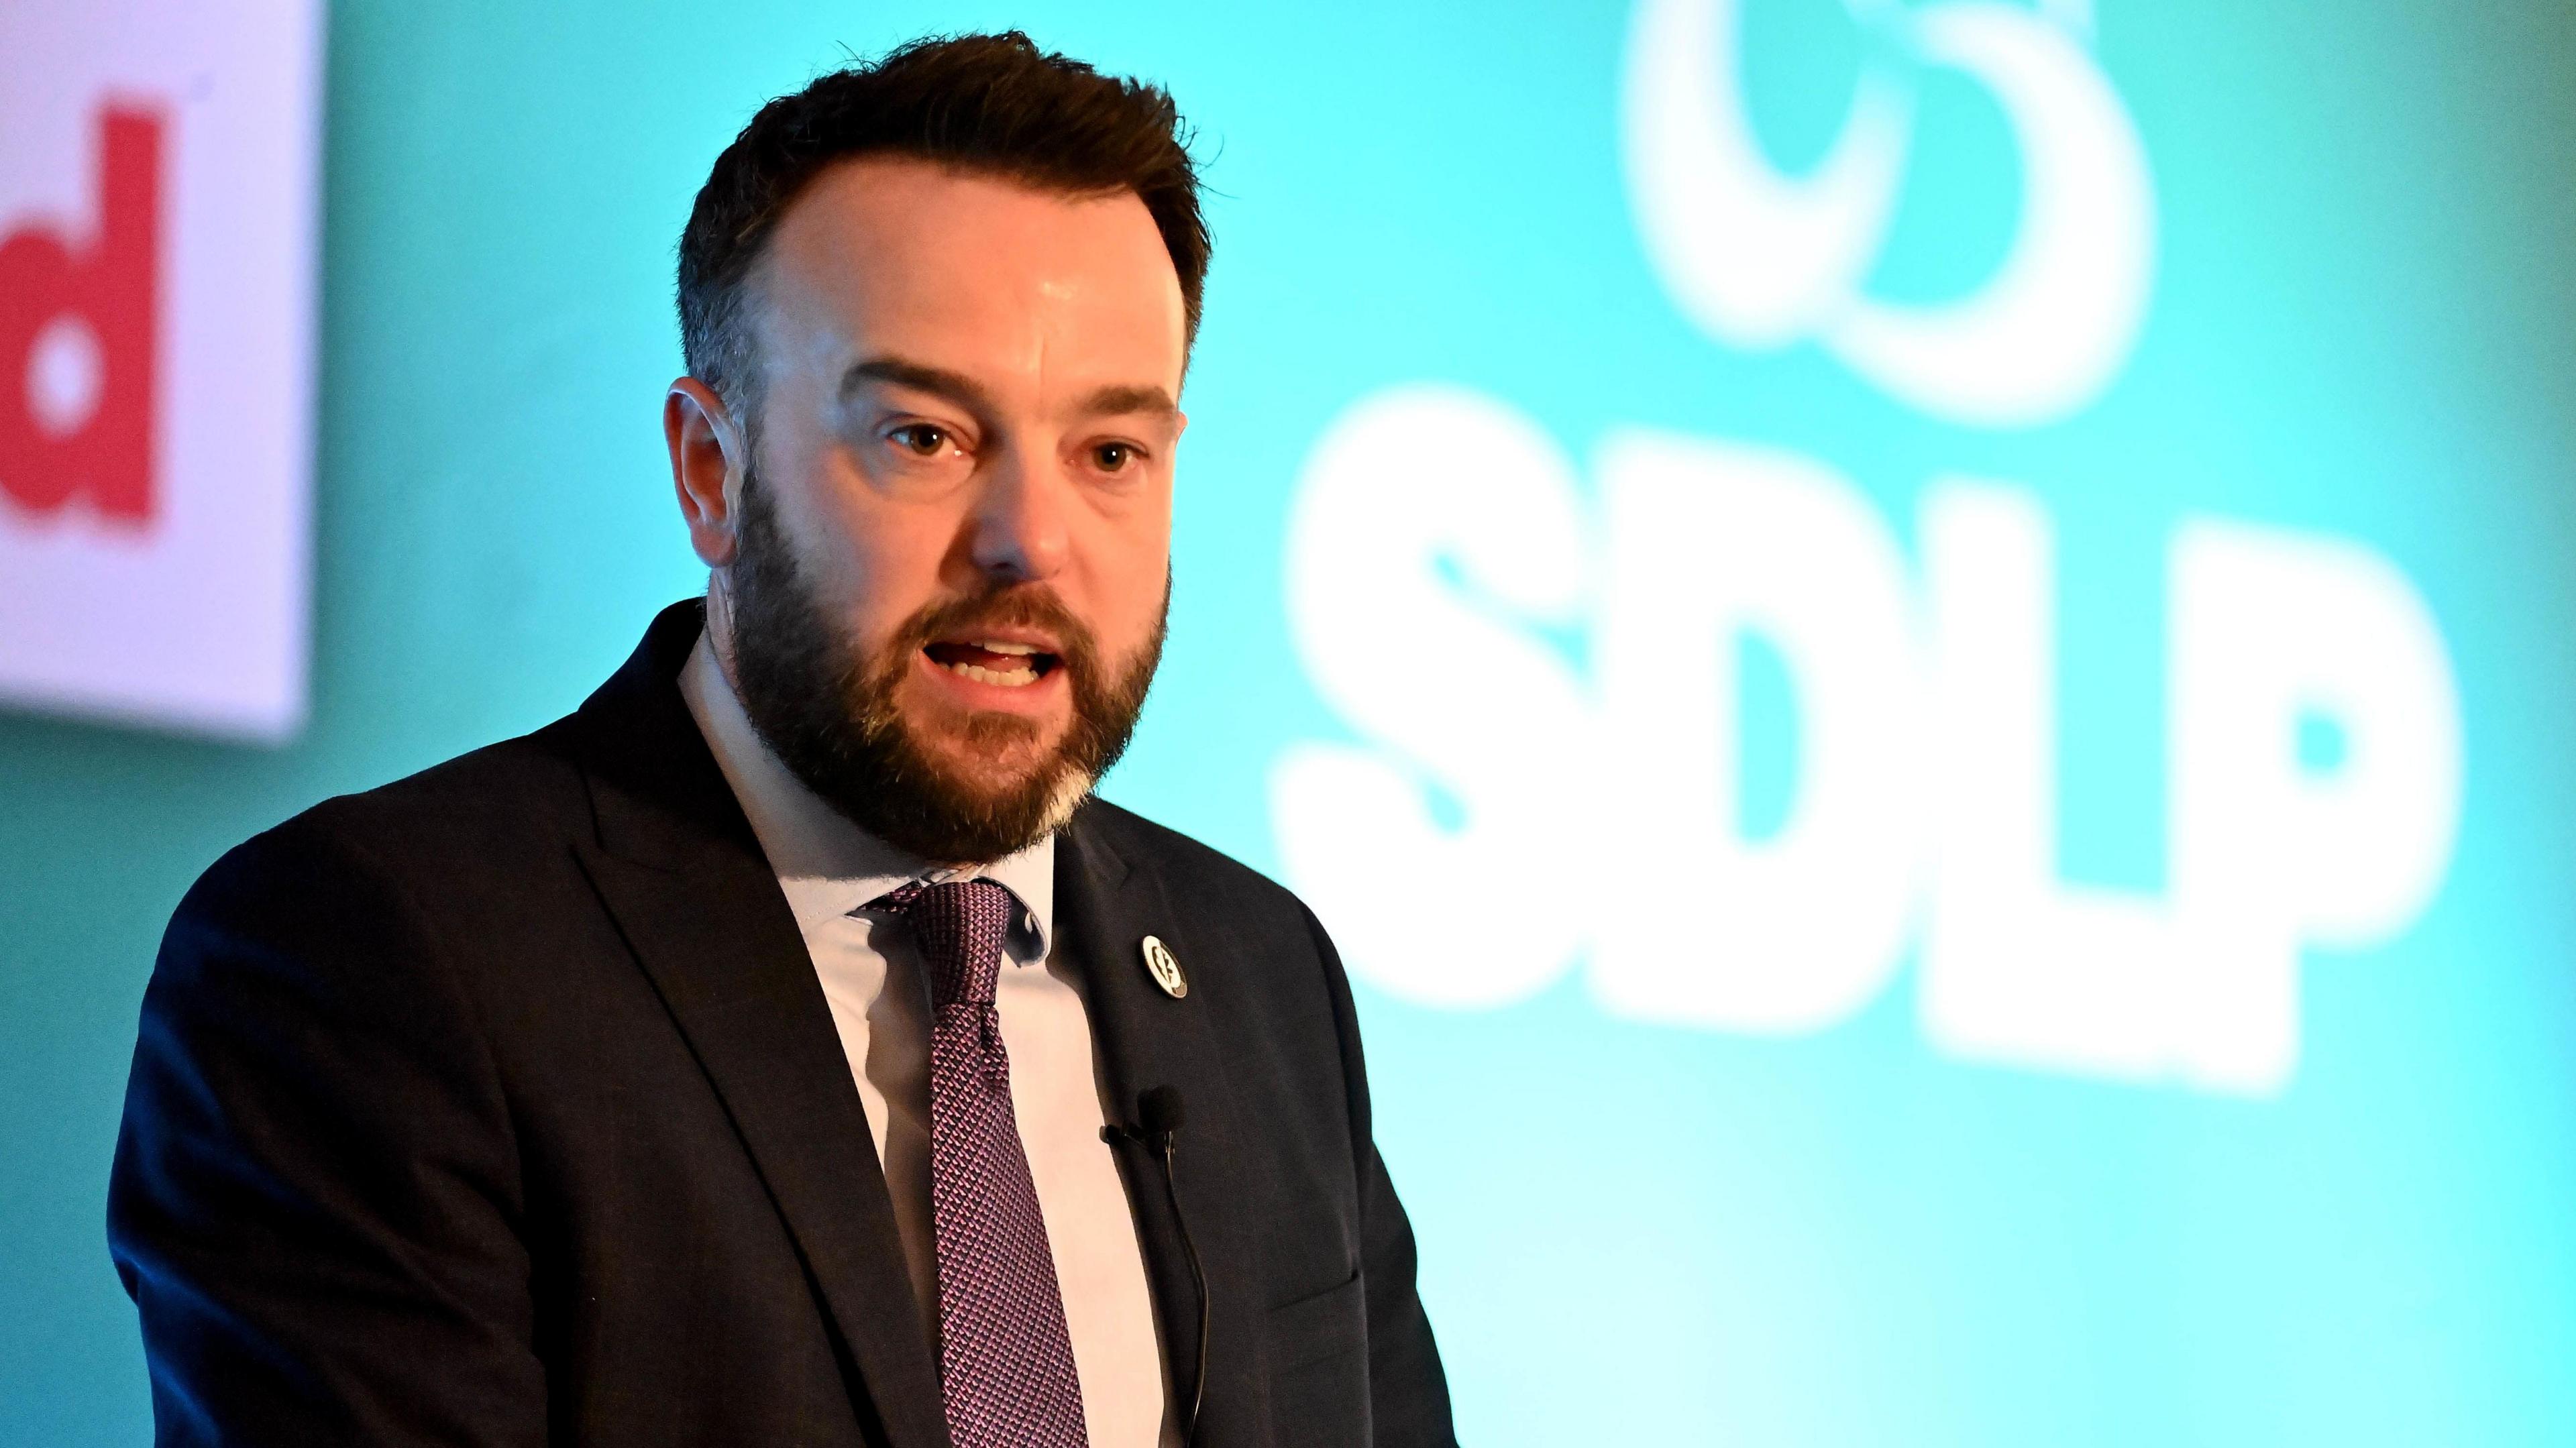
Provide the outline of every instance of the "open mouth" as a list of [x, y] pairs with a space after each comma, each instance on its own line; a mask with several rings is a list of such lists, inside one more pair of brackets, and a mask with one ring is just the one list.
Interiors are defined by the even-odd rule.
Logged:
[[922, 650], [933, 664], [970, 680], [992, 686], [1010, 688], [1034, 685], [1060, 666], [1059, 656], [1030, 644], [998, 639], [934, 641]]

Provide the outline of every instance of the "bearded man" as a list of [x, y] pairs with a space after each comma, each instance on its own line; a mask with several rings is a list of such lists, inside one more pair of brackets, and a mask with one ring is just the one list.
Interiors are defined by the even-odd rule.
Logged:
[[1409, 1445], [1453, 1442], [1444, 1376], [1416, 1293], [1413, 1240], [1376, 1148], [1349, 985], [1322, 928], [1292, 895], [1213, 851], [1090, 797], [1135, 724], [1162, 641], [1179, 397], [1209, 252], [1192, 165], [1164, 92], [1099, 74], [1012, 34], [919, 43], [770, 103], [718, 159], [680, 242], [679, 299], [686, 366], [662, 414], [680, 510], [710, 587], [655, 619], [635, 655], [570, 718], [377, 790], [327, 802], [228, 853], [178, 908], [148, 991], [111, 1192], [110, 1242], [142, 1321], [162, 1443], [527, 1445]]

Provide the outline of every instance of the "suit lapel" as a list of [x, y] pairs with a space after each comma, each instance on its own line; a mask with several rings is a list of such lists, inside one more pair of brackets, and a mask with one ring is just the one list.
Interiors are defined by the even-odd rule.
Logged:
[[[1176, 1191], [1209, 1282], [1209, 1369], [1197, 1443], [1203, 1448], [1268, 1443], [1268, 1411], [1256, 1239], [1226, 1184], [1243, 1180], [1242, 1132], [1206, 996], [1213, 973], [1190, 973], [1191, 994], [1175, 1000], [1156, 985], [1142, 963], [1141, 942], [1148, 933], [1164, 940], [1186, 969], [1213, 956], [1195, 955], [1189, 924], [1174, 911], [1150, 860], [1129, 858], [1111, 842], [1101, 811], [1087, 808], [1059, 838], [1056, 895], [1057, 924], [1082, 971], [1089, 1014], [1114, 1119], [1134, 1123], [1137, 1093], [1161, 1085], [1178, 1089], [1187, 1108], [1175, 1155]], [[1197, 1377], [1198, 1308], [1189, 1270], [1165, 1195], [1159, 1159], [1131, 1142], [1118, 1153], [1144, 1244], [1173, 1394], [1184, 1401]]]
[[580, 711], [598, 838], [577, 843], [583, 865], [726, 1108], [797, 1247], [893, 1448], [946, 1448], [948, 1440], [935, 1364], [923, 1335], [884, 1179], [850, 1069], [800, 933], [763, 855], [673, 683], [700, 626], [695, 605], [680, 605], [658, 617], [643, 647]]

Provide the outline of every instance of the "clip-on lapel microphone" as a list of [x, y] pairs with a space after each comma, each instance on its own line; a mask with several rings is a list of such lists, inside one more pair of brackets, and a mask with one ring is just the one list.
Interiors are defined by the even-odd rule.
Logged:
[[1136, 1104], [1138, 1127], [1107, 1125], [1102, 1128], [1102, 1140], [1114, 1144], [1122, 1138], [1143, 1145], [1159, 1162], [1170, 1208], [1196, 1291], [1198, 1310], [1198, 1341], [1193, 1390], [1181, 1437], [1185, 1448], [1194, 1444], [1208, 1372], [1209, 1300], [1207, 1281], [1178, 1197], [1174, 1169], [1175, 1142], [1184, 1118], [1183, 1099], [1178, 1089], [1164, 1084], [1140, 1091]]

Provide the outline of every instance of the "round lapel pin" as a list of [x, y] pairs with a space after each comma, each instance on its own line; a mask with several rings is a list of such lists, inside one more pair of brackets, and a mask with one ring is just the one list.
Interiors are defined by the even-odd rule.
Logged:
[[1147, 934], [1141, 942], [1142, 957], [1147, 970], [1155, 982], [1168, 996], [1177, 999], [1188, 995], [1188, 983], [1176, 958], [1158, 937]]

